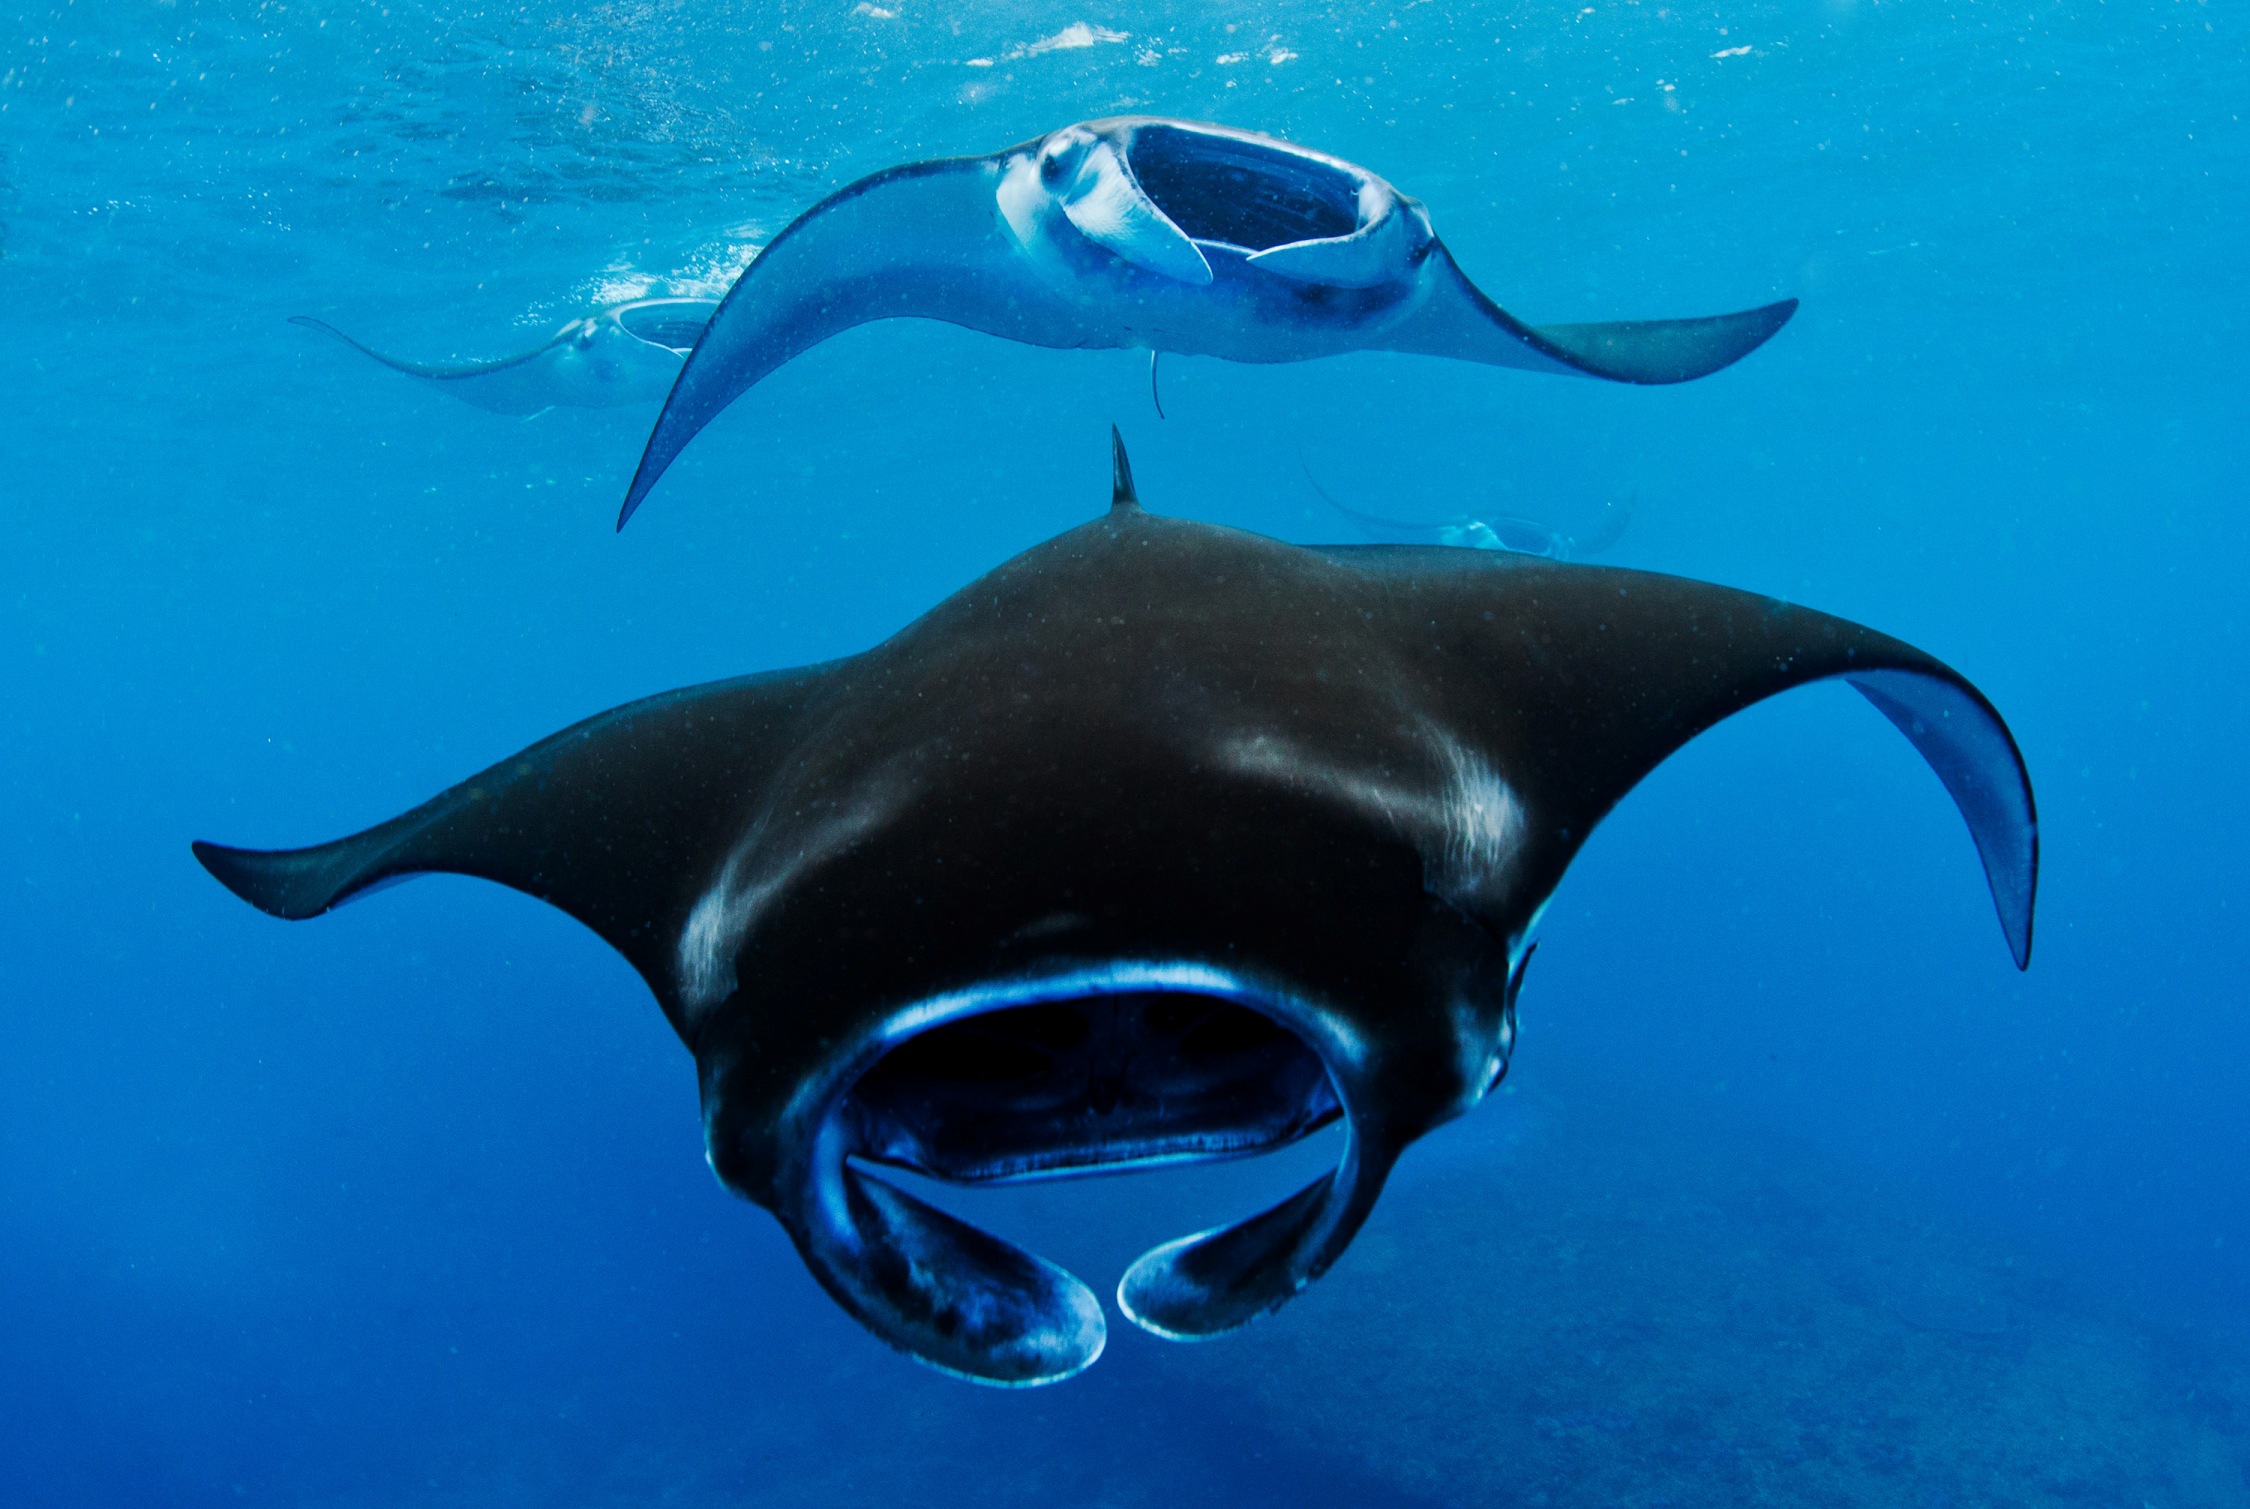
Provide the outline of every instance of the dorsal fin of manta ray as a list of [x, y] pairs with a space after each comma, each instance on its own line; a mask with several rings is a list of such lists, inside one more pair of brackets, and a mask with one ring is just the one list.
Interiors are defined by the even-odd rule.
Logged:
[[700, 858], [715, 864], [713, 830], [735, 816], [746, 793], [755, 793], [794, 740], [804, 711], [819, 697], [832, 666], [737, 678], [652, 697], [584, 721], [462, 782], [406, 814], [352, 836], [306, 849], [248, 850], [198, 842], [194, 854], [217, 879], [260, 910], [293, 921], [318, 915], [387, 884], [431, 872], [488, 879], [546, 901], [591, 928], [635, 966], [670, 1012], [678, 995], [671, 954], [693, 896], [680, 894], [679, 877]]
[[1849, 682], [1920, 750], [1967, 821], [2013, 958], [2028, 964], [2038, 855], [2030, 781], [2009, 730], [1969, 681], [1913, 646], [1813, 610], [1685, 579], [1485, 551], [1401, 546], [1306, 548], [1145, 511], [1114, 436], [1111, 507], [1003, 565], [852, 660], [659, 696], [576, 726], [391, 822], [320, 848], [269, 853], [198, 845], [213, 875], [265, 911], [307, 917], [380, 882], [432, 869], [481, 876], [555, 902], [619, 948], [648, 981], [697, 1061], [709, 1161], [727, 1187], [773, 1211], [826, 1291], [874, 1333], [933, 1366], [997, 1385], [1051, 1383], [1091, 1364], [1107, 1336], [1099, 1302], [1079, 1279], [879, 1179], [883, 1166], [966, 1184], [1268, 1152], [1340, 1117], [1347, 1132], [1339, 1167], [1264, 1213], [1157, 1247], [1130, 1266], [1117, 1291], [1127, 1316], [1168, 1338], [1213, 1336], [1285, 1304], [1345, 1251], [1410, 1143], [1477, 1104], [1506, 1069], [1522, 967], [1538, 917], [1595, 825], [1650, 771], [1701, 731], [1760, 700], [1815, 681]]
[[1372, 349], [1432, 354], [1506, 367], [1643, 384], [1687, 382], [1738, 360], [1774, 334], [1795, 310], [1794, 300], [1712, 318], [1533, 327], [1504, 312], [1467, 280], [1435, 233], [1423, 206], [1359, 166], [1251, 131], [1146, 116], [1077, 123], [994, 155], [903, 165], [855, 182], [789, 224], [737, 280], [682, 369], [635, 472], [617, 521], [621, 529], [685, 445], [729, 403], [790, 359], [849, 327], [886, 318], [924, 317], [1051, 348], [1135, 347], [1254, 363], [1291, 362]]

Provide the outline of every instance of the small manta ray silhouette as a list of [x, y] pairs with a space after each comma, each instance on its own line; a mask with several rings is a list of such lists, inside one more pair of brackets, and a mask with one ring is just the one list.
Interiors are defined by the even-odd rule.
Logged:
[[1592, 533], [1573, 537], [1536, 520], [1499, 514], [1476, 516], [1460, 513], [1435, 522], [1402, 521], [1365, 513], [1342, 504], [1321, 485], [1300, 453], [1300, 464], [1313, 491], [1334, 510], [1355, 522], [1369, 537], [1386, 542], [1431, 544], [1488, 550], [1502, 550], [1559, 561], [1583, 559], [1610, 549], [1622, 538], [1636, 506], [1632, 497], [1607, 503]]
[[1084, 1369], [1104, 1348], [1103, 1306], [1073, 1275], [912, 1196], [876, 1172], [889, 1167], [967, 1185], [1259, 1154], [1342, 1120], [1340, 1165], [1263, 1214], [1158, 1246], [1129, 1267], [1116, 1292], [1124, 1316], [1162, 1338], [1208, 1338], [1278, 1308], [1329, 1268], [1357, 1232], [1406, 1147], [1490, 1094], [1507, 1068], [1535, 924], [1572, 858], [1614, 803], [1686, 740], [1763, 697], [1827, 678], [1855, 687], [1924, 754], [1966, 819], [2016, 964], [2028, 962], [2038, 857], [2032, 793], [2014, 740], [1987, 700], [1955, 671], [1901, 641], [1803, 607], [1674, 577], [1480, 550], [1409, 546], [1305, 547], [1143, 511], [1115, 431], [1109, 511], [1007, 562], [876, 647], [842, 660], [673, 691], [585, 720], [380, 826], [318, 847], [273, 851], [195, 845], [209, 873], [259, 909], [306, 919], [389, 881], [432, 871], [483, 877], [548, 901], [595, 930], [635, 966], [696, 1060], [709, 1162], [725, 1186], [773, 1212], [827, 1292], [878, 1337], [932, 1366], [989, 1384], [1046, 1384]]
[[533, 350], [494, 360], [441, 364], [412, 363], [379, 352], [331, 325], [309, 316], [291, 316], [289, 323], [325, 333], [378, 362], [481, 409], [529, 418], [555, 407], [617, 407], [657, 401], [668, 393], [687, 355], [701, 335], [718, 302], [704, 299], [652, 298], [612, 305], [566, 323], [552, 338]]

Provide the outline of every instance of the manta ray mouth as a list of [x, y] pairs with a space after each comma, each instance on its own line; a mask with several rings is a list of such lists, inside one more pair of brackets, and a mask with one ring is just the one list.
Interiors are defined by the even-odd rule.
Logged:
[[707, 301], [659, 299], [640, 301], [622, 306], [613, 311], [620, 326], [637, 339], [684, 353], [693, 348], [708, 324], [712, 307]]
[[962, 1184], [1064, 1176], [1252, 1155], [1287, 1145], [1336, 1119], [1342, 1109], [1320, 1057], [1288, 1027], [1240, 1002], [1194, 992], [1155, 990], [1034, 1001], [957, 1018], [896, 1044], [852, 1087], [844, 1106], [858, 1157]]
[[1190, 239], [1230, 246], [1252, 253], [1294, 243], [1350, 236], [1361, 227], [1360, 180], [1341, 167], [1282, 146], [1152, 123], [1135, 128], [1126, 156], [1132, 174], [1151, 201]]
[[1143, 1329], [1177, 1340], [1219, 1334], [1281, 1304], [1333, 1261], [1371, 1207], [1397, 1149], [1362, 1135], [1350, 1086], [1365, 1049], [1321, 1007], [1197, 962], [1124, 960], [1076, 971], [1000, 981], [923, 999], [894, 1015], [866, 1056], [805, 1103], [804, 1141], [775, 1192], [774, 1207], [815, 1276], [844, 1307], [885, 1340], [937, 1369], [1011, 1388], [1053, 1382], [1092, 1364], [1108, 1334], [1098, 1299], [1076, 1276], [928, 1204], [878, 1176], [883, 1165], [968, 1185], [1243, 1156], [1279, 1147], [1341, 1117], [1350, 1127], [1338, 1167], [1275, 1207], [1226, 1228], [1167, 1242], [1133, 1263], [1118, 1286], [1118, 1307]]

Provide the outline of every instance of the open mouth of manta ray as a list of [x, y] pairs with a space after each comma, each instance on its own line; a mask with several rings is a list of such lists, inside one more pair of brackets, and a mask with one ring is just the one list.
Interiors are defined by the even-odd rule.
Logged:
[[629, 334], [642, 341], [684, 352], [694, 346], [708, 324], [713, 304], [703, 300], [659, 299], [641, 301], [621, 306], [614, 311], [617, 321]]
[[1274, 144], [1150, 123], [1135, 128], [1126, 157], [1132, 172], [1147, 197], [1190, 238], [1254, 253], [1289, 244], [1349, 236], [1361, 227], [1361, 181], [1340, 167]]
[[898, 1043], [857, 1081], [845, 1101], [857, 1157], [966, 1185], [1062, 1176], [1252, 1155], [1290, 1144], [1338, 1118], [1342, 1109], [1320, 1057], [1294, 1032], [1251, 1007], [1205, 994], [1153, 991], [1038, 1001], [961, 1017]]
[[1225, 1332], [1282, 1303], [1333, 1261], [1371, 1208], [1396, 1149], [1364, 1138], [1351, 1085], [1362, 1048], [1321, 1006], [1196, 962], [1121, 960], [1065, 973], [991, 983], [900, 1007], [870, 1054], [807, 1106], [805, 1157], [791, 1164], [775, 1206], [816, 1278], [869, 1329], [929, 1365], [986, 1383], [1020, 1387], [1069, 1377], [1099, 1356], [1107, 1333], [1099, 1301], [1080, 1279], [880, 1178], [886, 1166], [965, 1186], [1250, 1156], [1285, 1146], [1334, 1121], [1348, 1125], [1338, 1165], [1281, 1203], [1227, 1227], [1183, 1237], [1144, 1253], [1118, 1281], [1117, 1306], [1140, 1327], [1175, 1340]]

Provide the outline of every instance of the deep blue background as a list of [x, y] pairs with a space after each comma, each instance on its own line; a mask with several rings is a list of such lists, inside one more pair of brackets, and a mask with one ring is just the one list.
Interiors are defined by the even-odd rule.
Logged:
[[[2250, 1013], [2244, 1006], [2245, 301], [2250, 40], [2238, 9], [2179, 0], [1541, 6], [751, 6], [80, 4], [13, 12], [0, 39], [0, 707], [0, 1499], [29, 1504], [1276, 1502], [2250, 1502]], [[722, 1195], [701, 1163], [691, 1067], [629, 970], [574, 923], [498, 888], [438, 878], [295, 928], [251, 913], [193, 866], [187, 841], [312, 842], [386, 816], [566, 722], [655, 689], [863, 649], [998, 561], [1100, 508], [1108, 422], [1124, 425], [1149, 507], [1305, 540], [1354, 537], [1305, 487], [1299, 457], [1371, 513], [1531, 512], [1567, 528], [1619, 495], [1637, 510], [1615, 560], [1770, 592], [1873, 623], [1959, 665], [2010, 718], [2038, 784], [2046, 862], [2033, 970], [2011, 970], [1959, 820], [1909, 748], [1848, 692], [1817, 689], [1753, 710], [1684, 751], [1616, 812], [1558, 894], [1524, 1008], [1517, 1091], [1411, 1159], [1371, 1234], [1314, 1294], [1246, 1338], [1177, 1350], [1119, 1327], [1099, 1368], [1034, 1396], [974, 1391], [887, 1354], [827, 1304], [765, 1215]], [[1767, 351], [1700, 385], [1646, 393], [1382, 356], [1268, 370], [1169, 360], [1159, 423], [1136, 355], [1033, 352], [935, 325], [865, 327], [784, 369], [707, 432], [621, 538], [608, 528], [652, 414], [483, 415], [282, 323], [305, 312], [428, 357], [518, 350], [601, 297], [721, 288], [745, 254], [821, 193], [893, 160], [992, 147], [1123, 108], [1224, 120], [1352, 157], [1422, 198], [1464, 265], [1501, 304], [1541, 322], [1707, 312], [1797, 293], [1804, 311]], [[999, 1219], [1105, 1287], [1136, 1251], [1290, 1188], [1320, 1157], [989, 1198]], [[1666, 1258], [1775, 1264], [1706, 1335], [1658, 1274]], [[1929, 1323], [1922, 1274], [2006, 1290], [2005, 1329]], [[1974, 1370], [2015, 1406], [1935, 1440], [1904, 1423], [1956, 1417]], [[1728, 1433], [1738, 1414], [1835, 1442], [1828, 1455]], [[1915, 1367], [1847, 1367], [1849, 1337]], [[1834, 1362], [1822, 1391], [1771, 1358]], [[1632, 1389], [1602, 1371], [1629, 1344]]]

